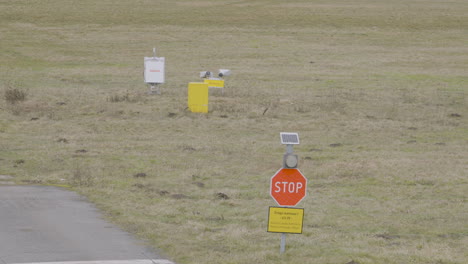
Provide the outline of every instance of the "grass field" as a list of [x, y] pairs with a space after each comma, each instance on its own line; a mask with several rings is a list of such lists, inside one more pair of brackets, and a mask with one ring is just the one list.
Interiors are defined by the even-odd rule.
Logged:
[[[0, 0], [0, 175], [13, 175], [18, 184], [62, 184], [86, 196], [107, 214], [109, 219], [145, 240], [177, 263], [425, 263], [468, 263], [468, 226], [468, 3], [464, 0], [440, 1], [431, 0], [285, 1], [268, 0], [240, 1], [140, 0], [136, 1]], [[266, 233], [268, 207], [276, 205], [269, 193], [269, 179], [280, 167], [285, 148], [280, 144], [279, 131], [298, 132], [302, 143], [294, 148], [300, 159], [299, 167], [308, 180], [308, 197], [298, 205], [305, 208], [304, 231], [302, 235], [288, 235], [286, 253], [279, 255], [280, 234]], [[211, 91], [208, 115], [187, 112], [187, 83], [199, 80], [198, 71], [232, 69], [224, 96], [216, 91]], [[144, 56], [151, 56], [153, 46], [166, 60], [166, 82], [162, 87], [163, 95], [148, 95], [142, 77]]]

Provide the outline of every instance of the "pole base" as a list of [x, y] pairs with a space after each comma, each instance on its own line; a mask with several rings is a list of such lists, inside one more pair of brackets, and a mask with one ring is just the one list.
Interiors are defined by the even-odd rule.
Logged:
[[155, 94], [159, 95], [161, 94], [161, 90], [159, 85], [157, 84], [151, 84], [149, 89], [148, 94], [151, 95]]

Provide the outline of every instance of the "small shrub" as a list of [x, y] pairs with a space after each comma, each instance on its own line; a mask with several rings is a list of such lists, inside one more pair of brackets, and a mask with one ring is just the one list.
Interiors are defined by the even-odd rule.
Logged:
[[108, 101], [113, 103], [118, 102], [122, 102], [126, 101], [127, 102], [131, 101], [130, 98], [129, 94], [124, 94], [126, 95], [112, 95], [108, 97]]
[[18, 102], [25, 101], [27, 96], [27, 94], [25, 91], [15, 88], [7, 88], [5, 91], [4, 96], [5, 100], [9, 103], [11, 104], [15, 104]]

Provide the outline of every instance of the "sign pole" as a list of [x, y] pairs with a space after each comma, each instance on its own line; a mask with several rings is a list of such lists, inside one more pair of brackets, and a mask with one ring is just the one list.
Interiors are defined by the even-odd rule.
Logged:
[[287, 144], [286, 147], [286, 153], [288, 154], [292, 154], [293, 152], [293, 145], [291, 144]]
[[280, 207], [270, 207], [268, 223], [268, 232], [272, 232], [281, 233], [280, 250], [280, 254], [285, 253], [286, 241], [286, 233], [300, 234], [302, 233], [304, 210], [300, 208], [293, 208], [306, 196], [307, 180], [297, 168], [298, 162], [298, 155], [294, 155], [293, 145], [299, 145], [299, 137], [297, 133], [280, 132], [281, 144], [286, 145], [286, 152], [283, 157], [283, 166], [276, 174], [271, 177], [270, 188], [270, 194]]
[[[282, 233], [281, 235], [280, 250], [280, 254], [283, 254], [285, 252], [286, 240], [286, 233]], [[293, 152], [293, 145], [291, 144], [286, 144], [286, 153], [288, 154], [292, 154]]]
[[285, 252], [286, 240], [286, 233], [282, 233], [281, 236], [280, 250], [280, 254], [284, 253]]

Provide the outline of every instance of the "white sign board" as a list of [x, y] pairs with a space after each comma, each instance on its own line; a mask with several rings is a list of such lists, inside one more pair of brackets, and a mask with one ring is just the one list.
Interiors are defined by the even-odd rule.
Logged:
[[164, 77], [165, 63], [165, 58], [163, 57], [144, 57], [144, 79], [145, 83], [164, 83], [165, 79]]

